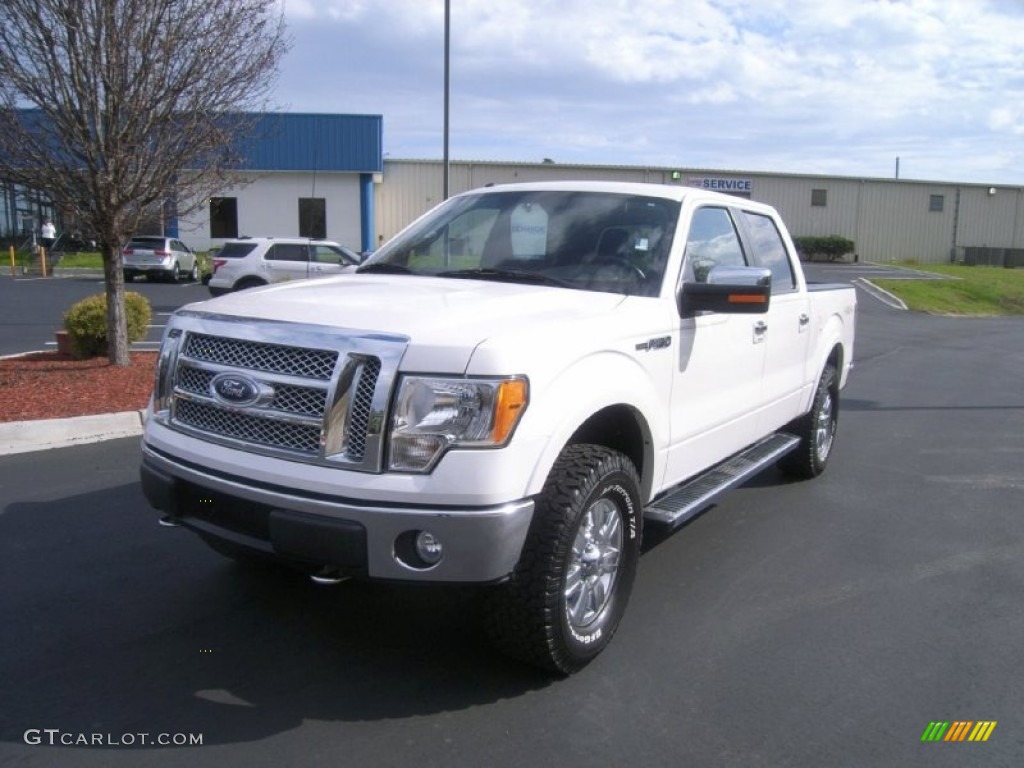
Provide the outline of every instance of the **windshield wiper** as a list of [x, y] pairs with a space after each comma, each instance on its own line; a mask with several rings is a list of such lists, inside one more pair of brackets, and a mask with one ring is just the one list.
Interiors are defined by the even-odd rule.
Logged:
[[435, 277], [444, 277], [464, 279], [478, 279], [502, 282], [538, 284], [567, 288], [575, 288], [571, 283], [536, 272], [497, 269], [489, 268], [480, 268], [445, 271], [436, 274]]
[[393, 274], [417, 274], [405, 266], [384, 262], [365, 265], [358, 268], [356, 272], [361, 274], [370, 273]]

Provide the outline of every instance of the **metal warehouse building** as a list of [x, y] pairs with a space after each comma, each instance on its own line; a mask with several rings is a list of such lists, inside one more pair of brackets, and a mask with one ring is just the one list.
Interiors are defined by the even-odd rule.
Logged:
[[[450, 164], [449, 185], [452, 194], [493, 183], [559, 180], [607, 180], [700, 186], [768, 203], [778, 208], [794, 236], [839, 235], [853, 240], [860, 260], [884, 262], [911, 260], [923, 263], [961, 262], [1024, 266], [1024, 192], [1022, 188], [895, 179], [862, 178], [677, 168], [565, 165], [552, 163], [522, 164], [492, 162], [454, 162]], [[438, 160], [384, 160], [383, 183], [376, 187], [376, 231], [379, 244], [442, 199], [444, 165]]]
[[[444, 167], [440, 160], [385, 159], [383, 153], [383, 117], [376, 115], [269, 113], [259, 115], [256, 130], [238, 146], [246, 160], [240, 171], [246, 183], [228, 189], [211, 190], [207, 199], [174, 201], [151, 233], [179, 237], [199, 251], [240, 235], [327, 238], [359, 250], [371, 250], [442, 199]], [[911, 180], [674, 168], [457, 161], [450, 164], [449, 187], [452, 194], [494, 183], [560, 180], [610, 180], [700, 186], [769, 203], [779, 210], [795, 237], [841, 235], [853, 241], [859, 258], [866, 261], [961, 262], [1024, 266], [1024, 188]], [[0, 235], [16, 240], [31, 236], [46, 215], [58, 214], [58, 229], [73, 227], [42, 193], [0, 183]]]

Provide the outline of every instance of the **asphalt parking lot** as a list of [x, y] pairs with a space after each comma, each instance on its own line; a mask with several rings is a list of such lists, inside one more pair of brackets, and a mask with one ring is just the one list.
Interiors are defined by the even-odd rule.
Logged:
[[[138, 441], [128, 440], [0, 458], [0, 643], [1, 648], [0, 763], [30, 766], [172, 765], [493, 766], [600, 764], [610, 766], [1017, 766], [1024, 755], [1024, 674], [1021, 670], [1024, 600], [1024, 319], [948, 319], [897, 311], [861, 295], [855, 370], [843, 397], [839, 439], [828, 471], [816, 481], [791, 484], [771, 469], [665, 540], [649, 542], [623, 625], [608, 651], [572, 679], [553, 680], [495, 657], [483, 645], [473, 615], [476, 592], [350, 584], [324, 589], [293, 576], [248, 571], [223, 560], [182, 531], [159, 528], [137, 485]], [[997, 721], [987, 743], [922, 743], [922, 733], [934, 721]], [[123, 745], [48, 746], [44, 728], [72, 736], [101, 734]], [[203, 746], [150, 746], [123, 736], [201, 733]], [[812, 275], [837, 281], [855, 275], [826, 266], [811, 268]], [[26, 731], [40, 731], [41, 744], [26, 743]], [[199, 287], [151, 286], [186, 294]]]
[[[104, 291], [103, 280], [98, 277], [13, 278], [8, 274], [0, 275], [0, 356], [47, 349], [55, 347], [54, 333], [62, 327], [63, 314], [76, 302], [84, 298]], [[126, 285], [126, 289], [140, 293], [150, 301], [152, 312], [152, 326], [146, 340], [134, 346], [135, 349], [157, 349], [166, 317], [176, 309], [185, 304], [210, 298], [209, 290], [199, 283], [149, 283], [143, 279]]]

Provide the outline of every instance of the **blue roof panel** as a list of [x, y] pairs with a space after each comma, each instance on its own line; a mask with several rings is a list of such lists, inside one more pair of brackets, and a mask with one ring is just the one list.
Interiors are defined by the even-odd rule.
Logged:
[[287, 113], [267, 113], [258, 118], [256, 129], [250, 139], [239, 143], [239, 148], [245, 159], [238, 168], [245, 170], [272, 171], [335, 171], [377, 173], [383, 171], [382, 128], [382, 117], [378, 115], [350, 115]]

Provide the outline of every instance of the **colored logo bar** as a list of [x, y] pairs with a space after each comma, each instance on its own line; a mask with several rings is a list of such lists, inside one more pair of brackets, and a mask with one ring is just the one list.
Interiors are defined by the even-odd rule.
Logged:
[[931, 721], [921, 737], [921, 742], [935, 742], [939, 741], [956, 742], [970, 741], [975, 742], [988, 741], [998, 721]]

